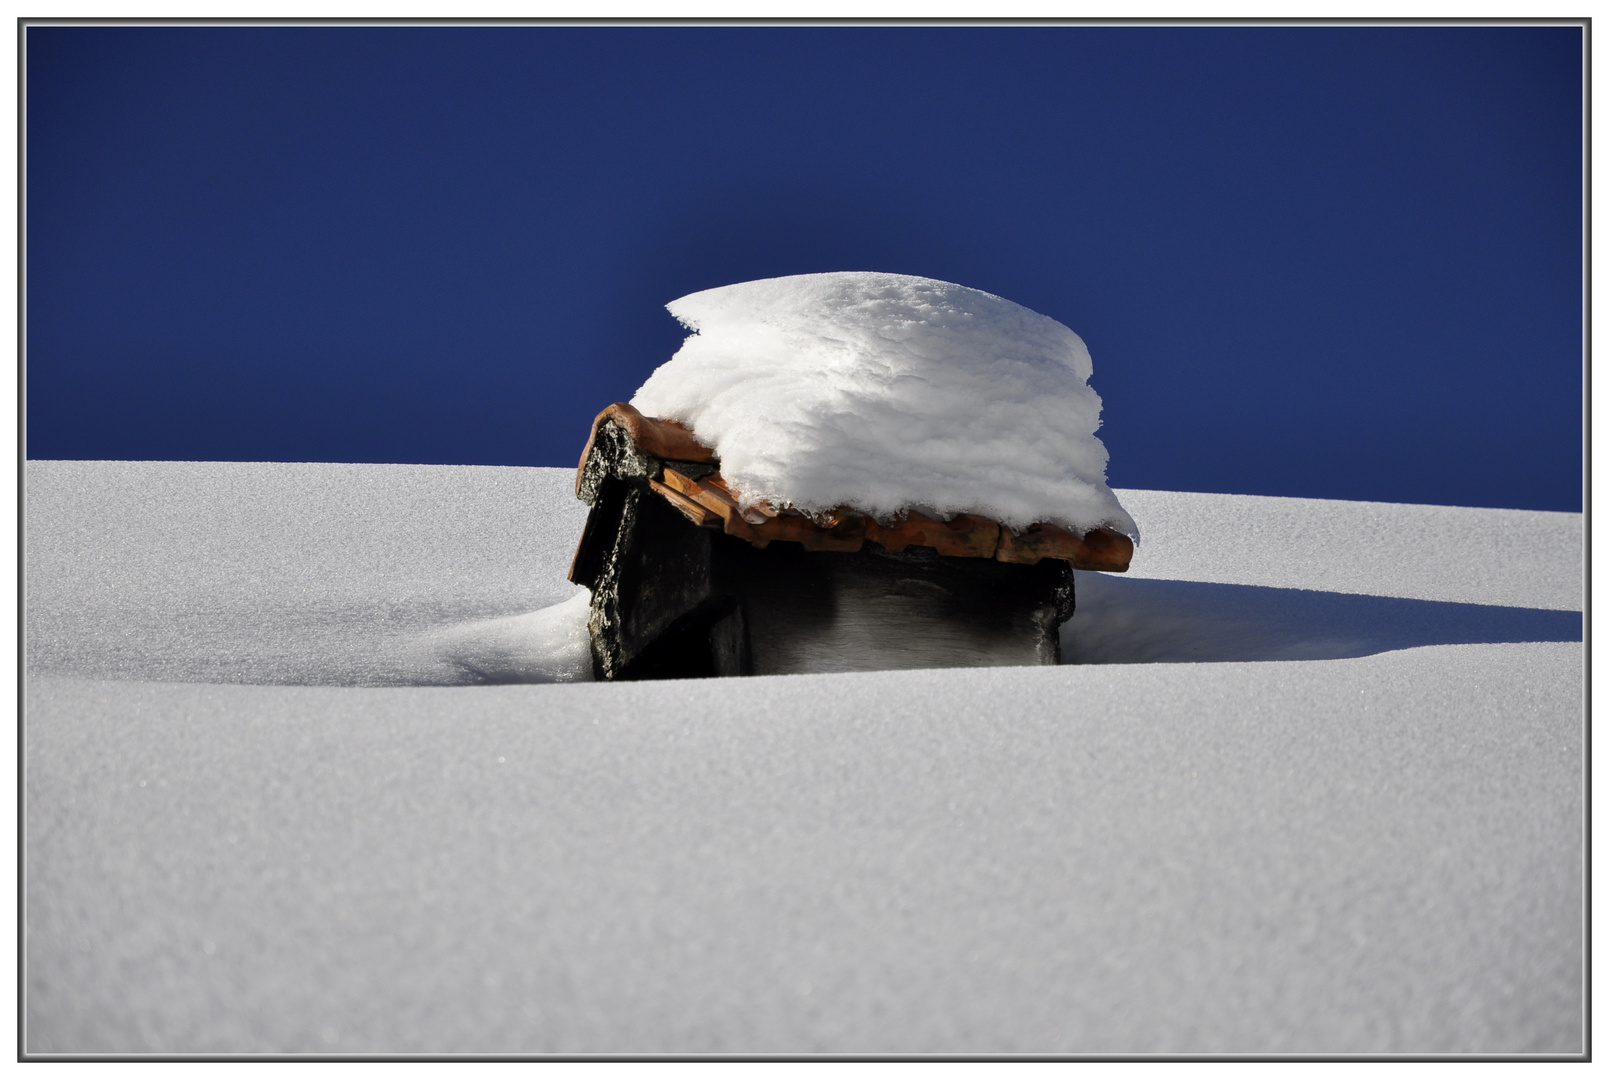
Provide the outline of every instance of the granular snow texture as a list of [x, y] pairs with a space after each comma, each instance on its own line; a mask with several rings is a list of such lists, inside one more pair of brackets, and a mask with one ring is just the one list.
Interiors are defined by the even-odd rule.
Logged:
[[[537, 615], [540, 609], [587, 595], [565, 577], [587, 513], [568, 470], [454, 466], [113, 462], [33, 462], [28, 465], [27, 625], [30, 665], [36, 670], [113, 678], [344, 685], [424, 685], [537, 679], [540, 666], [573, 662], [555, 678], [590, 677], [590, 661], [561, 619], [577, 607]], [[523, 657], [509, 650], [523, 636]]]
[[881, 273], [827, 273], [746, 282], [685, 296], [667, 307], [694, 334], [639, 390], [631, 403], [645, 414], [682, 421], [719, 454], [723, 474], [747, 505], [790, 506], [813, 513], [847, 505], [885, 519], [912, 508], [942, 517], [975, 512], [1018, 528], [1048, 521], [1084, 531], [1105, 525], [1136, 536], [1136, 526], [1105, 483], [1106, 451], [1096, 435], [1102, 403], [1088, 384], [1092, 362], [1083, 341], [1064, 325], [1000, 297], [933, 279]]
[[[24, 1046], [29, 1053], [674, 1054], [1579, 1054], [1583, 1046], [1583, 726], [1580, 515], [1123, 491], [1149, 525], [1132, 577], [1081, 574], [1073, 643], [1104, 654], [1067, 666], [570, 685], [408, 686], [418, 682], [553, 677], [564, 613], [579, 594], [563, 578], [581, 519], [564, 470], [102, 462], [28, 465], [28, 681], [24, 736]], [[1344, 640], [1352, 659], [1266, 659], [1271, 648]], [[392, 686], [218, 683], [364, 682], [380, 673]]]

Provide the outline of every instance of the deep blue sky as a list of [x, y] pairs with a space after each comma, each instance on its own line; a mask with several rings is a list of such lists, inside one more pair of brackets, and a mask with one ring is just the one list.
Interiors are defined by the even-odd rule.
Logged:
[[872, 269], [939, 277], [996, 293], [1065, 322], [1091, 347], [1114, 486], [1570, 510], [1581, 509], [1581, 30], [1572, 27], [1220, 28], [31, 27], [27, 31], [27, 428], [29, 457], [573, 465], [596, 411], [631, 394], [684, 336], [662, 305], [685, 293], [742, 280], [813, 271]]

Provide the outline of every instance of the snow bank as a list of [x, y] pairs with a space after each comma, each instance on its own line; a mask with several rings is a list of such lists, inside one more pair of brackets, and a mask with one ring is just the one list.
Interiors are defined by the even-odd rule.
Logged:
[[421, 642], [418, 652], [425, 662], [444, 660], [468, 676], [467, 681], [491, 683], [540, 683], [591, 681], [593, 677], [588, 624], [590, 595], [580, 590], [567, 601], [529, 613], [469, 622], [437, 631]]
[[[33, 676], [185, 682], [391, 687], [590, 680], [586, 591], [565, 578], [588, 508], [573, 497], [573, 470], [493, 467], [324, 464], [33, 461], [27, 464], [27, 662]], [[1583, 531], [1581, 514], [1122, 490], [1119, 497], [1155, 526], [1129, 574], [1077, 573], [1077, 614], [1061, 629], [1064, 661], [1076, 665], [1331, 658], [1433, 645], [1581, 641]]]
[[[1580, 636], [1582, 515], [1119, 490], [1122, 500], [1156, 526], [1132, 575], [1080, 574], [1068, 656], [1082, 665], [529, 686], [401, 687], [393, 683], [584, 677], [580, 591], [564, 578], [585, 514], [567, 470], [448, 466], [34, 461], [26, 463], [27, 692], [23, 752], [26, 1051], [57, 1054], [570, 1055], [1578, 1054], [1583, 1044], [1583, 651]], [[1363, 635], [1383, 652], [1357, 659], [1289, 659], [1337, 653]], [[216, 685], [301, 679], [346, 685]], [[1271, 658], [1277, 663], [1136, 663]]]
[[654, 372], [630, 402], [646, 414], [681, 421], [719, 453], [723, 474], [749, 506], [768, 504], [819, 513], [846, 504], [886, 520], [909, 508], [933, 514], [980, 513], [1017, 528], [1044, 521], [1083, 531], [1106, 525], [1137, 538], [1137, 528], [1104, 481], [1108, 454], [1096, 435], [1102, 402], [1088, 384], [1092, 362], [1082, 339], [1059, 322], [999, 297], [955, 284], [904, 275], [858, 272], [803, 275], [748, 282], [695, 293], [667, 306], [694, 333], [671, 360]]

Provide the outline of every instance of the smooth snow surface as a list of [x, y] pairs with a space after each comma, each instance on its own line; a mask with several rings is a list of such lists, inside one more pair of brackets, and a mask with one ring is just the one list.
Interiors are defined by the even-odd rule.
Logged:
[[1104, 525], [1137, 537], [1136, 526], [1105, 483], [1107, 452], [1097, 436], [1101, 401], [1088, 384], [1092, 361], [1080, 337], [1056, 321], [989, 293], [931, 279], [883, 273], [825, 273], [752, 281], [691, 294], [667, 306], [694, 334], [639, 390], [631, 403], [647, 415], [680, 420], [721, 457], [723, 475], [749, 505], [767, 504], [820, 512], [847, 505], [886, 519], [911, 508], [945, 517], [962, 512], [978, 513], [1018, 528], [1047, 521], [1084, 531]]
[[28, 660], [35, 670], [114, 678], [327, 685], [438, 685], [591, 679], [585, 632], [586, 592], [565, 579], [587, 513], [568, 470], [451, 466], [108, 462], [35, 462], [28, 465]]
[[1130, 576], [1080, 574], [1068, 666], [569, 685], [418, 685], [562, 679], [573, 674], [580, 594], [564, 577], [585, 514], [565, 469], [34, 461], [26, 471], [28, 676], [24, 734], [24, 1046], [29, 1053], [590, 1054], [1573, 1054], [1583, 1050], [1584, 774], [1581, 515], [1123, 491], [1149, 529]]

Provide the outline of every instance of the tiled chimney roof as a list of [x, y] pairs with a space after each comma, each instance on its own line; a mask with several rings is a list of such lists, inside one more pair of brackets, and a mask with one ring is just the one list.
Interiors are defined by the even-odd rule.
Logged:
[[858, 551], [868, 541], [898, 553], [913, 545], [931, 547], [938, 555], [994, 559], [1006, 563], [1034, 564], [1045, 558], [1066, 560], [1076, 569], [1121, 572], [1129, 568], [1134, 542], [1116, 531], [1102, 527], [1080, 535], [1048, 523], [1033, 524], [1019, 533], [979, 514], [961, 514], [943, 521], [909, 510], [899, 522], [886, 526], [851, 507], [839, 507], [820, 522], [789, 508], [776, 513], [753, 507], [740, 512], [738, 495], [720, 475], [718, 457], [681, 423], [646, 417], [629, 404], [617, 402], [598, 414], [578, 468], [577, 496], [590, 504], [595, 501], [598, 486], [605, 476], [644, 477], [651, 488], [696, 525], [724, 532], [762, 548], [774, 540], [796, 541], [810, 551]]

